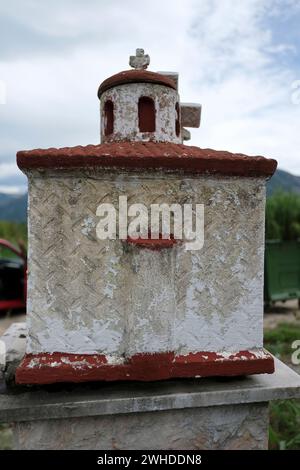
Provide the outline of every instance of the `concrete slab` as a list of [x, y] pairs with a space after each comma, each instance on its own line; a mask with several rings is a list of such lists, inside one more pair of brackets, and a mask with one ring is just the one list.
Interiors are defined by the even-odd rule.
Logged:
[[215, 378], [203, 379], [191, 379], [167, 381], [148, 383], [117, 383], [113, 384], [101, 383], [93, 384], [52, 386], [36, 388], [20, 388], [12, 391], [4, 390], [0, 393], [0, 422], [11, 422], [91, 416], [122, 414], [204, 407], [265, 402], [272, 400], [300, 397], [300, 376], [293, 371], [279, 360], [275, 360], [275, 373], [271, 375], [266, 374], [228, 379]]

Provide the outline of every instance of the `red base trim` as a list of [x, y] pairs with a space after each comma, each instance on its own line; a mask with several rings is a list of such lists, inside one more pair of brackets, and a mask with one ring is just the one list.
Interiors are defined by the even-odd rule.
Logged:
[[173, 378], [219, 376], [234, 376], [274, 372], [274, 359], [266, 350], [260, 349], [253, 351], [242, 351], [232, 354], [221, 354], [213, 352], [201, 352], [193, 353], [183, 356], [177, 356], [173, 353], [136, 354], [122, 364], [111, 364], [105, 355], [88, 355], [60, 353], [53, 353], [27, 354], [16, 371], [16, 384], [47, 384], [57, 382], [111, 381], [125, 380], [152, 381]]

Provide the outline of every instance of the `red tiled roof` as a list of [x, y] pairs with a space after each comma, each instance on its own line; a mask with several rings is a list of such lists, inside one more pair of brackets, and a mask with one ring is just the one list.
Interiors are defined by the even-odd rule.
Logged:
[[219, 151], [172, 143], [138, 142], [116, 142], [103, 144], [60, 148], [38, 149], [27, 151], [18, 151], [17, 156], [17, 163], [20, 169], [34, 169], [53, 168], [58, 169], [99, 167], [104, 168], [121, 168], [129, 170], [154, 169], [176, 170], [192, 174], [208, 174], [242, 176], [260, 176], [269, 177], [275, 172], [277, 165], [276, 160], [258, 156], [249, 157], [243, 154], [235, 154], [225, 151]]
[[98, 97], [100, 98], [101, 94], [105, 91], [113, 87], [124, 84], [133, 83], [152, 83], [166, 86], [170, 88], [176, 89], [176, 85], [174, 81], [166, 76], [161, 74], [145, 70], [127, 70], [118, 73], [108, 78], [101, 83], [98, 90]]

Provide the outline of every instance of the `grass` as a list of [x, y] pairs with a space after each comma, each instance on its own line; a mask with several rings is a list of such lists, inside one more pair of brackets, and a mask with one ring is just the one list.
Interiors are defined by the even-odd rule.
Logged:
[[8, 450], [12, 448], [12, 432], [11, 428], [7, 425], [0, 424], [0, 450]]
[[291, 354], [295, 351], [290, 347], [295, 340], [300, 339], [300, 326], [298, 325], [287, 323], [281, 323], [274, 329], [265, 331], [264, 336], [264, 343], [266, 348], [274, 355], [283, 361], [289, 363], [291, 359]]
[[[283, 450], [287, 449], [292, 450], [300, 450], [300, 400], [285, 400], [283, 401], [275, 401], [270, 403], [270, 416], [269, 439], [269, 448]], [[273, 330], [265, 331], [265, 347], [274, 355], [289, 365], [291, 362], [291, 354], [295, 351], [290, 347], [294, 341], [300, 339], [300, 326], [292, 324], [281, 323]]]
[[269, 445], [269, 449], [282, 450], [300, 450], [300, 400], [287, 400], [285, 401], [281, 401], [271, 402], [270, 407]]

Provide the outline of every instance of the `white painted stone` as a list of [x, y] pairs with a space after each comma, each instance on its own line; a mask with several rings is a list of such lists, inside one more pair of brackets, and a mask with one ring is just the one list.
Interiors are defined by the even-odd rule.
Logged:
[[[100, 104], [101, 112], [101, 141], [105, 142], [120, 141], [124, 140], [129, 141], [146, 141], [182, 143], [181, 135], [177, 136], [175, 131], [176, 113], [175, 107], [179, 99], [177, 91], [166, 86], [150, 83], [135, 83], [133, 84], [123, 84], [110, 89], [104, 92], [101, 96]], [[156, 128], [155, 132], [140, 132], [138, 124], [138, 106], [139, 98], [144, 96], [154, 99], [156, 114]], [[104, 133], [104, 105], [107, 100], [113, 101], [114, 107], [114, 130], [113, 134], [105, 136]]]
[[[123, 358], [137, 353], [174, 351], [178, 354], [201, 351], [232, 352], [262, 348], [263, 315], [264, 202], [265, 198], [265, 178], [190, 177], [174, 174], [144, 173], [134, 174], [94, 170], [61, 172], [48, 170], [47, 174], [29, 171], [29, 234], [28, 323], [29, 335], [27, 353], [60, 352], [91, 354], [97, 353], [109, 355], [111, 363], [119, 363]], [[117, 207], [119, 195], [127, 195], [129, 203], [142, 203], [149, 207], [153, 203], [191, 203], [205, 204], [205, 245], [201, 251], [185, 251], [185, 243], [158, 252], [140, 248], [119, 240], [100, 240], [96, 237], [97, 207], [101, 202], [111, 202]]]

